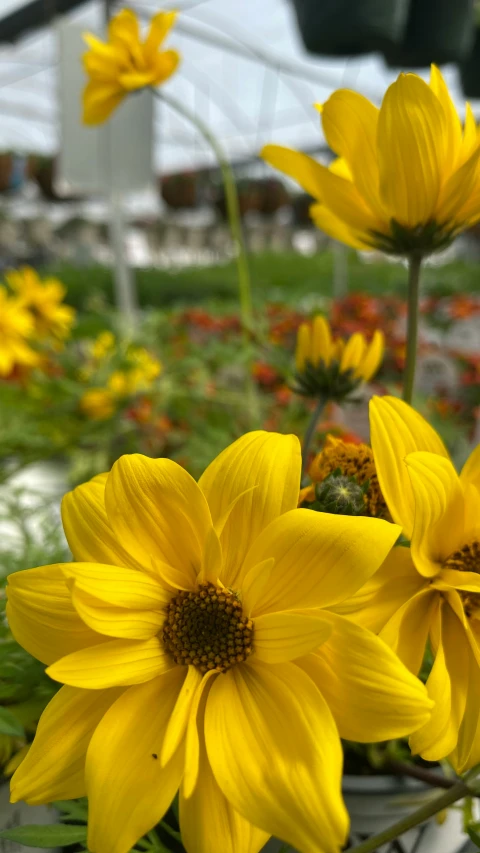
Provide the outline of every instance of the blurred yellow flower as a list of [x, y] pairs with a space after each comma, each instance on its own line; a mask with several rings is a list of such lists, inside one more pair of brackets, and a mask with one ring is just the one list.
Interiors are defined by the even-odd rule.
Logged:
[[10, 270], [5, 275], [6, 282], [21, 300], [23, 304], [31, 313], [34, 319], [35, 333], [40, 339], [50, 337], [65, 339], [69, 334], [75, 318], [75, 310], [70, 306], [63, 304], [66, 293], [66, 289], [60, 281], [54, 278], [48, 278], [42, 281], [34, 268], [24, 267], [17, 270]]
[[110, 418], [114, 413], [116, 409], [116, 395], [110, 389], [102, 388], [94, 388], [86, 391], [82, 396], [80, 400], [80, 406], [81, 410], [85, 415], [93, 420], [104, 420]]
[[436, 658], [426, 688], [436, 704], [430, 723], [410, 737], [411, 749], [427, 760], [439, 760], [448, 756], [457, 771], [462, 772], [480, 762], [480, 720], [478, 711], [480, 692], [480, 446], [475, 449], [458, 476], [440, 438], [429, 424], [406, 403], [389, 396], [372, 400], [370, 414], [372, 443], [379, 482], [394, 521], [401, 525], [412, 547], [396, 547], [380, 570], [358, 594], [359, 611], [352, 616], [359, 623], [378, 632], [415, 674], [420, 670], [427, 640]]
[[428, 253], [445, 246], [454, 236], [480, 219], [480, 174], [478, 166], [480, 151], [475, 118], [467, 103], [464, 129], [440, 71], [433, 64], [429, 84], [415, 74], [402, 74], [386, 91], [380, 110], [359, 93], [344, 89], [334, 92], [323, 106], [318, 105], [327, 142], [338, 158], [327, 168], [303, 153], [275, 145], [266, 145], [261, 154], [265, 160], [294, 179], [318, 201], [311, 208], [311, 215], [317, 226], [335, 239], [361, 250], [379, 249], [397, 254]]
[[90, 49], [83, 56], [84, 67], [89, 79], [84, 91], [83, 104], [83, 121], [90, 126], [104, 122], [130, 92], [147, 87], [157, 86], [166, 81], [175, 71], [180, 60], [178, 52], [174, 50], [161, 51], [160, 47], [176, 19], [176, 12], [159, 12], [152, 19], [146, 41], [141, 40], [138, 21], [134, 12], [125, 8], [110, 20], [108, 31], [108, 39], [106, 44], [91, 34], [85, 34], [84, 38]]
[[101, 361], [108, 355], [110, 355], [115, 348], [116, 344], [115, 336], [111, 331], [105, 330], [99, 334], [95, 340], [92, 343], [90, 347], [90, 355], [97, 361]]
[[30, 347], [28, 340], [34, 333], [35, 329], [32, 316], [20, 298], [9, 296], [5, 288], [0, 285], [0, 377], [7, 377], [16, 366], [25, 367], [32, 367], [38, 364], [40, 360], [39, 355]]
[[272, 833], [303, 852], [337, 853], [347, 837], [348, 819], [341, 797], [342, 754], [339, 737], [370, 742], [400, 736], [426, 724], [432, 705], [423, 686], [379, 638], [327, 609], [357, 589], [385, 559], [400, 531], [396, 525], [372, 518], [350, 518], [296, 509], [301, 467], [300, 445], [296, 437], [254, 431], [238, 440], [211, 463], [198, 482], [173, 460], [124, 455], [110, 470], [65, 496], [61, 513], [67, 540], [77, 562], [17, 572], [9, 577], [7, 615], [15, 639], [47, 665], [50, 676], [63, 684], [41, 718], [34, 743], [11, 782], [12, 801], [23, 799], [32, 804], [89, 795], [88, 849], [97, 853], [125, 853], [162, 818], [178, 789], [181, 832], [186, 851], [258, 852]]
[[295, 360], [296, 366], [294, 389], [305, 396], [319, 397], [323, 396], [331, 400], [340, 400], [352, 392], [361, 382], [370, 380], [379, 368], [384, 352], [384, 335], [380, 330], [376, 330], [369, 345], [362, 333], [355, 332], [346, 342], [341, 338], [334, 339], [328, 322], [323, 316], [317, 315], [311, 323], [306, 322], [301, 324], [298, 331]]

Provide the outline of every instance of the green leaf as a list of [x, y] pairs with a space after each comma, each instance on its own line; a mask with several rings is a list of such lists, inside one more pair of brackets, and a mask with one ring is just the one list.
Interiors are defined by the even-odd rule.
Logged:
[[67, 846], [79, 843], [85, 843], [87, 835], [87, 826], [49, 825], [27, 825], [0, 831], [0, 839], [3, 839], [27, 846], [42, 848], [53, 848]]
[[5, 707], [0, 706], [0, 734], [16, 737], [24, 737], [24, 730], [21, 724], [15, 716]]
[[472, 841], [480, 848], [480, 834], [472, 827], [474, 826], [469, 826], [466, 828], [469, 836]]

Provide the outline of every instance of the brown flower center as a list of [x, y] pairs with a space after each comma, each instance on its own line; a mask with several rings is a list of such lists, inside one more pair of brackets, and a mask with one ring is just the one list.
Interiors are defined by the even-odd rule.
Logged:
[[344, 442], [328, 435], [324, 449], [315, 458], [310, 466], [309, 473], [313, 483], [323, 482], [326, 477], [339, 469], [344, 477], [354, 477], [358, 485], [362, 486], [368, 481], [368, 488], [364, 496], [365, 504], [365, 515], [385, 519], [391, 521], [391, 517], [379, 484], [372, 449], [364, 444], [356, 444]]
[[[475, 541], [465, 545], [460, 549], [452, 553], [443, 563], [443, 568], [447, 569], [451, 569], [462, 572], [472, 572], [480, 574], [480, 542]], [[469, 617], [480, 619], [480, 594], [467, 591], [459, 591], [464, 606], [465, 614]]]
[[196, 666], [203, 674], [212, 669], [223, 673], [237, 663], [244, 661], [252, 652], [253, 622], [243, 615], [242, 606], [235, 593], [217, 587], [211, 583], [202, 584], [193, 592], [179, 591], [169, 603], [164, 624], [162, 637], [165, 647], [177, 664]]

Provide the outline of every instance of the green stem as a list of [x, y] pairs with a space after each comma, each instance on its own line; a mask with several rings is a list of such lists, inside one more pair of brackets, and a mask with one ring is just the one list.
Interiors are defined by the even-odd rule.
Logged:
[[192, 123], [212, 148], [221, 170], [224, 186], [227, 210], [231, 234], [235, 250], [239, 284], [241, 314], [243, 326], [248, 335], [252, 329], [252, 307], [251, 284], [247, 256], [240, 215], [237, 189], [233, 172], [220, 144], [207, 125], [179, 101], [171, 96], [153, 89], [156, 96]]
[[317, 403], [316, 407], [313, 412], [305, 434], [302, 450], [302, 481], [306, 472], [306, 468], [311, 444], [317, 428], [319, 420], [323, 412], [326, 402], [324, 398], [320, 398]]
[[387, 829], [356, 846], [348, 848], [344, 853], [375, 853], [382, 845], [399, 837], [410, 829], [416, 827], [462, 798], [471, 795], [472, 793], [465, 781], [461, 780], [449, 789], [414, 812]]
[[414, 385], [417, 350], [418, 328], [420, 274], [422, 261], [422, 255], [416, 254], [410, 254], [408, 262], [409, 275], [408, 278], [408, 305], [407, 328], [406, 360], [404, 376], [403, 400], [411, 405]]

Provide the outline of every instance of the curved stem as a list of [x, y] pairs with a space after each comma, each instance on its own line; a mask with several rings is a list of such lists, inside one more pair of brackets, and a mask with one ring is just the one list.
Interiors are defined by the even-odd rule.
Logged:
[[232, 169], [219, 142], [208, 126], [183, 104], [169, 94], [153, 89], [154, 95], [193, 124], [208, 143], [212, 149], [218, 162], [222, 174], [230, 229], [235, 251], [239, 283], [241, 313], [243, 327], [249, 333], [252, 325], [252, 302], [250, 274], [247, 259], [247, 255], [240, 215], [237, 189]]
[[417, 254], [410, 254], [408, 262], [409, 275], [408, 278], [408, 305], [407, 328], [406, 361], [404, 375], [404, 382], [403, 397], [404, 401], [410, 404], [412, 399], [414, 385], [417, 350], [418, 328], [420, 274], [422, 261], [422, 256]]
[[[468, 787], [467, 780], [471, 774], [467, 774], [466, 778], [457, 782], [449, 789], [414, 812], [387, 829], [356, 846], [348, 848], [344, 853], [375, 853], [382, 845], [399, 837], [410, 829], [416, 827], [443, 810], [466, 796], [471, 796], [474, 792]], [[473, 769], [478, 775], [478, 768]]]
[[317, 428], [319, 420], [323, 412], [326, 402], [324, 398], [320, 398], [313, 412], [305, 434], [302, 449], [302, 480], [305, 473], [311, 444]]

